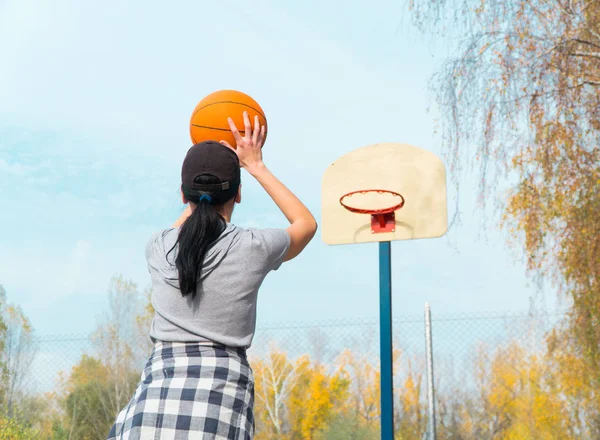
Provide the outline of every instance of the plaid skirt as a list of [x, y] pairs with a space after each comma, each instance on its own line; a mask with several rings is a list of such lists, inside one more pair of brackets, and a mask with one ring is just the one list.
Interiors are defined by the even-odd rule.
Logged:
[[244, 349], [234, 349], [216, 345], [207, 345], [192, 343], [179, 343], [157, 342], [142, 374], [141, 380], [132, 399], [119, 414], [109, 434], [108, 439], [179, 440], [187, 439], [210, 440], [252, 440], [254, 432], [253, 404], [254, 400], [254, 383], [252, 371], [248, 363]]

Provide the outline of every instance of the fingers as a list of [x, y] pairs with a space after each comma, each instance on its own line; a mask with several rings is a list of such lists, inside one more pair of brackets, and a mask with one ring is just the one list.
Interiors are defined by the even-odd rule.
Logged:
[[[243, 115], [245, 132], [243, 138], [236, 126], [232, 118], [228, 118], [228, 124], [236, 142], [236, 148], [241, 146], [244, 147], [248, 147], [251, 145], [256, 145], [260, 147], [263, 145], [266, 137], [266, 127], [260, 125], [260, 121], [258, 115], [255, 116], [254, 121], [254, 130], [252, 126], [248, 113], [244, 110]], [[220, 142], [225, 145], [224, 141]], [[228, 143], [227, 146], [231, 146]]]
[[266, 136], [266, 128], [263, 124], [260, 129], [260, 133], [258, 137], [258, 141], [257, 145], [259, 145], [262, 149], [262, 147], [264, 144]]
[[244, 110], [243, 114], [245, 129], [245, 137], [249, 139], [252, 138], [252, 128], [250, 120], [247, 112], [245, 111]]
[[255, 116], [254, 125], [254, 129], [252, 133], [252, 138], [254, 145], [258, 145], [260, 134], [260, 130], [259, 119], [257, 115]]
[[231, 131], [237, 144], [240, 144], [241, 140], [243, 139], [238, 130], [232, 118], [228, 118], [228, 123]]

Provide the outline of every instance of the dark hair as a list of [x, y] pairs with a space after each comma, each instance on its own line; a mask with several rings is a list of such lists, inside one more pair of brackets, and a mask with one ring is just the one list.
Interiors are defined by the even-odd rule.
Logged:
[[[226, 189], [213, 192], [200, 192], [182, 187], [183, 194], [188, 201], [198, 205], [181, 226], [177, 241], [167, 255], [178, 246], [177, 254], [175, 260], [175, 265], [178, 271], [179, 283], [179, 288], [183, 296], [190, 294], [195, 297], [206, 252], [226, 228], [226, 221], [216, 209], [234, 198], [238, 194], [239, 182]], [[209, 185], [222, 183], [215, 175], [203, 174], [195, 178], [194, 183]]]

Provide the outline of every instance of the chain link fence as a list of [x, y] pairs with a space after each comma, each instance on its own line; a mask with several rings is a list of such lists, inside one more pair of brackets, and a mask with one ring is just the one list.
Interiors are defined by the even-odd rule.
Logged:
[[31, 346], [34, 356], [24, 383], [25, 390], [30, 393], [41, 394], [51, 392], [61, 385], [62, 380], [67, 379], [72, 369], [80, 360], [84, 354], [94, 355], [94, 347], [91, 337], [87, 335], [53, 335], [44, 337], [38, 337], [33, 340]]
[[[437, 424], [441, 426], [451, 425], [459, 412], [464, 417], [471, 401], [475, 407], [484, 405], [481, 395], [484, 385], [491, 389], [514, 387], [504, 381], [527, 373], [520, 371], [531, 359], [541, 359], [547, 351], [547, 338], [552, 330], [558, 328], [565, 317], [565, 312], [547, 313], [479, 313], [439, 314], [432, 310], [433, 355]], [[324, 366], [326, 370], [333, 371], [339, 366], [341, 355], [350, 352], [369, 360], [376, 369], [379, 364], [379, 321], [375, 319], [348, 319], [324, 321], [284, 323], [258, 326], [249, 356], [252, 362], [264, 359], [275, 350], [284, 353], [291, 360], [308, 355], [312, 362]], [[30, 346], [33, 352], [22, 381], [24, 391], [37, 396], [58, 390], [84, 355], [95, 356], [97, 348], [89, 335], [57, 335], [36, 338]], [[425, 317], [421, 316], [396, 316], [393, 321], [393, 333], [395, 354], [394, 379], [398, 411], [407, 411], [402, 392], [408, 381], [417, 378], [418, 400], [424, 419], [421, 423], [426, 426], [427, 390]], [[486, 438], [480, 433], [455, 438]], [[445, 429], [438, 429], [438, 438], [454, 438], [443, 434]], [[140, 361], [140, 372], [144, 364]]]
[[[457, 383], [463, 386], [472, 382], [473, 366], [482, 350], [493, 352], [515, 343], [532, 354], [545, 350], [545, 336], [564, 318], [564, 313], [479, 313], [437, 314], [432, 310], [433, 354], [437, 380], [448, 385]], [[263, 358], [273, 347], [284, 352], [292, 358], [308, 354], [314, 361], [328, 365], [334, 365], [339, 355], [346, 350], [370, 357], [377, 363], [379, 355], [379, 323], [377, 319], [341, 319], [328, 321], [282, 323], [258, 326], [249, 355], [251, 359]], [[55, 335], [35, 338], [31, 346], [34, 356], [24, 383], [29, 391], [40, 393], [52, 391], [64, 375], [68, 375], [72, 367], [77, 364], [83, 355], [96, 355], [96, 349], [91, 337], [86, 335]], [[401, 358], [425, 362], [425, 321], [423, 316], [396, 316], [393, 321], [394, 348], [400, 351]]]

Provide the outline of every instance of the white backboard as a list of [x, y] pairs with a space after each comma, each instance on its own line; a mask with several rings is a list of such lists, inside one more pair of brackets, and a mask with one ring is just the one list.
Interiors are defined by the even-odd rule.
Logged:
[[[322, 221], [321, 228], [323, 241], [329, 245], [431, 238], [443, 236], [447, 230], [446, 173], [444, 164], [438, 156], [424, 149], [405, 144], [395, 143], [381, 143], [360, 148], [344, 155], [327, 168], [322, 181]], [[395, 213], [395, 232], [372, 233], [370, 215], [349, 212], [340, 203], [340, 198], [347, 193], [368, 189], [381, 189], [393, 191], [401, 194], [405, 200], [404, 206]], [[351, 196], [369, 208], [383, 208], [394, 204], [394, 200], [389, 196], [377, 194], [364, 196]]]

